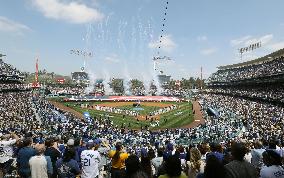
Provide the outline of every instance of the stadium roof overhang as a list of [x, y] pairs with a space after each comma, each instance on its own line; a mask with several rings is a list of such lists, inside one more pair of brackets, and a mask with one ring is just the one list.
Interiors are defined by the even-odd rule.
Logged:
[[223, 70], [233, 68], [237, 68], [251, 65], [255, 64], [259, 64], [267, 61], [271, 61], [278, 57], [283, 56], [284, 54], [284, 48], [282, 49], [281, 49], [265, 56], [249, 61], [244, 62], [230, 65], [221, 66], [217, 67], [219, 70]]
[[241, 85], [246, 86], [244, 85], [259, 84], [271, 83], [269, 84], [278, 83], [276, 84], [284, 83], [284, 73], [280, 73], [282, 74], [272, 75], [270, 75], [261, 77], [248, 79], [240, 80], [225, 82], [212, 82], [207, 84], [208, 87], [221, 86], [228, 86]]

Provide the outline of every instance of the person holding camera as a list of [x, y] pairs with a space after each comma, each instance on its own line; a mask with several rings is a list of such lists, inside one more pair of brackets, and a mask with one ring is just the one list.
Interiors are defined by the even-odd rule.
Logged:
[[17, 142], [19, 139], [19, 137], [13, 132], [9, 133], [11, 134], [3, 135], [1, 133], [0, 148], [0, 172], [1, 170], [0, 176], [1, 178], [1, 174], [4, 177], [6, 173], [11, 173], [11, 166], [13, 162], [13, 147]]

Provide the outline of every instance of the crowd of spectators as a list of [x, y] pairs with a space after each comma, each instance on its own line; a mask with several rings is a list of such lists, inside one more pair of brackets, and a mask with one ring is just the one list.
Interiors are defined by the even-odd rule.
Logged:
[[220, 69], [216, 72], [211, 75], [208, 79], [208, 82], [227, 82], [238, 81], [257, 78], [268, 76], [275, 75], [283, 74], [284, 70], [284, 56], [282, 56], [272, 60], [261, 62], [263, 63], [258, 64], [254, 64], [240, 67], [224, 69]]
[[22, 73], [11, 65], [6, 63], [1, 59], [0, 60], [0, 75], [5, 75], [14, 76], [14, 75], [18, 76], [22, 75]]
[[[5, 92], [0, 91], [0, 171], [2, 175], [13, 177], [34, 178], [47, 178], [51, 177], [72, 178], [79, 176], [83, 178], [105, 178], [109, 177], [116, 178], [170, 178], [174, 177], [181, 178], [209, 178], [213, 177], [224, 178], [284, 178], [284, 171], [282, 164], [284, 152], [283, 143], [284, 107], [262, 102], [258, 102], [226, 95], [222, 90], [219, 94], [210, 93], [200, 95], [198, 99], [205, 120], [205, 124], [190, 128], [182, 128], [151, 131], [148, 127], [140, 130], [133, 130], [129, 128], [114, 125], [108, 115], [94, 115], [87, 119], [80, 118], [69, 112], [57, 108], [43, 97], [31, 91], [18, 91], [13, 89], [19, 88], [16, 84], [9, 86]], [[208, 113], [208, 107], [213, 111], [213, 115]], [[169, 109], [177, 107], [173, 105]]]
[[284, 89], [283, 85], [276, 85], [278, 86], [272, 85], [268, 86], [262, 85], [264, 86], [254, 87], [243, 86], [241, 87], [223, 87], [207, 89], [205, 91], [209, 93], [211, 93], [227, 95], [252, 98], [259, 99], [270, 102], [272, 101], [284, 103]]
[[[281, 152], [282, 139], [281, 130], [283, 123], [283, 109], [263, 104], [253, 103], [246, 100], [236, 100], [226, 96], [207, 94], [199, 101], [204, 111], [206, 123], [191, 129], [179, 129], [155, 131], [145, 130], [129, 130], [114, 125], [108, 117], [96, 116], [89, 120], [82, 120], [70, 113], [56, 108], [46, 100], [29, 92], [19, 92], [1, 93], [1, 127], [2, 143], [6, 140], [18, 150], [11, 158], [16, 157], [18, 173], [23, 177], [28, 175], [45, 177], [47, 175], [63, 177], [68, 174], [74, 177], [77, 173], [84, 177], [88, 177], [88, 174], [94, 174], [103, 177], [118, 175], [119, 177], [137, 174], [147, 177], [166, 177], [172, 175], [178, 175], [185, 177], [206, 176], [212, 168], [207, 166], [219, 166], [220, 171], [215, 174], [231, 174], [227, 177], [235, 177], [235, 175], [257, 175], [257, 169], [260, 175], [267, 174], [269, 167], [262, 167], [263, 163], [253, 163], [254, 158], [253, 153], [255, 148], [253, 144], [263, 141], [261, 148], [272, 147], [271, 137]], [[237, 144], [236, 149], [243, 150], [240, 157], [234, 158], [233, 146], [232, 142], [236, 140], [245, 141], [247, 145]], [[206, 115], [206, 109], [209, 105], [220, 113], [218, 117]], [[248, 167], [249, 173], [242, 171], [235, 171], [239, 168], [235, 165]], [[46, 163], [45, 168], [36, 166], [41, 162]], [[16, 143], [13, 138], [15, 134], [20, 137]], [[98, 159], [89, 161], [92, 154]], [[268, 154], [276, 156], [272, 153], [264, 151], [263, 155]], [[176, 169], [166, 169], [168, 163], [171, 167]], [[121, 163], [116, 163], [116, 159], [122, 159]], [[118, 149], [119, 157], [114, 156]], [[283, 171], [278, 165], [277, 171]], [[49, 167], [46, 162], [52, 162]], [[110, 162], [111, 168], [107, 166]]]
[[47, 90], [49, 90], [51, 94], [56, 94], [60, 95], [58, 94], [71, 95], [80, 95], [85, 94], [85, 87], [79, 86], [49, 86], [48, 85]]
[[17, 84], [13, 83], [7, 84], [3, 83], [1, 84], [0, 82], [0, 92], [2, 91], [17, 90], [26, 90], [31, 89], [31, 86], [27, 84]]
[[269, 138], [274, 138], [279, 141], [283, 142], [283, 136], [284, 136], [282, 131], [284, 123], [284, 108], [280, 106], [273, 105], [268, 103], [252, 101], [240, 98], [235, 98], [231, 96], [220, 95], [212, 94], [204, 94], [203, 97], [203, 101], [213, 108], [222, 108], [228, 110], [237, 115], [241, 118], [244, 124], [246, 129], [244, 133], [245, 138], [249, 140], [262, 139], [266, 140]]
[[165, 88], [161, 93], [161, 95], [166, 96], [170, 96], [183, 97], [187, 97], [190, 93], [191, 95], [191, 90], [187, 89], [173, 89]]

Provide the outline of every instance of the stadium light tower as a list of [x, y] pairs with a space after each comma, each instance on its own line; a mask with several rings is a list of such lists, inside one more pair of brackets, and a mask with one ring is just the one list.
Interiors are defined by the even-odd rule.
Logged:
[[90, 57], [89, 58], [93, 57], [93, 53], [88, 51], [86, 51], [75, 49], [71, 49], [70, 51], [70, 55], [71, 54], [78, 56], [82, 56], [84, 60], [83, 67], [81, 68], [82, 72], [84, 72], [86, 65], [86, 58]]
[[248, 46], [238, 49], [238, 51], [240, 55], [241, 61], [243, 57], [243, 54], [249, 52], [249, 51], [253, 51], [261, 47], [262, 45], [261, 41], [256, 43], [251, 44]]

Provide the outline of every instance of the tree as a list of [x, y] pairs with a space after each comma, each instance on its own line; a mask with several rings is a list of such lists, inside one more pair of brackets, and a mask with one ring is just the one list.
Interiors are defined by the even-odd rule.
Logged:
[[109, 86], [110, 84], [110, 88], [112, 88], [113, 92], [118, 93], [124, 93], [124, 88], [123, 81], [124, 83], [123, 79], [114, 79], [114, 78], [110, 81]]
[[168, 88], [171, 89], [175, 89], [176, 86], [175, 85], [176, 81], [175, 83], [175, 80], [170, 80], [169, 85], [168, 83]]
[[196, 84], [197, 88], [201, 89], [204, 85], [202, 80], [199, 78], [196, 79]]
[[130, 89], [133, 90], [137, 88], [142, 88], [140, 89], [144, 88], [144, 86], [143, 82], [137, 79], [132, 79], [129, 81], [130, 87]]

